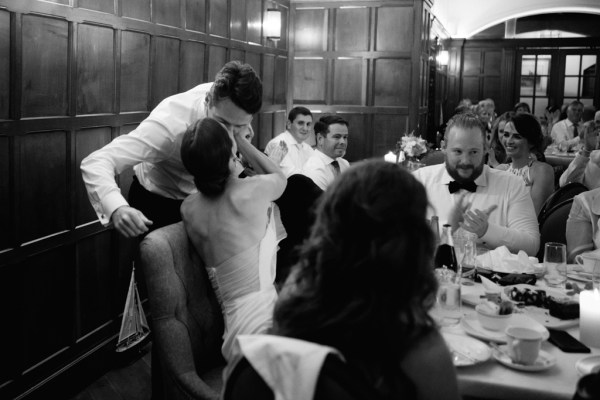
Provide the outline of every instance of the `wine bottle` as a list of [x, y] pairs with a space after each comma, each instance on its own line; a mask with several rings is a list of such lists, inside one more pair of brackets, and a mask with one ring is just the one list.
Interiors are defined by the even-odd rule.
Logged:
[[434, 242], [437, 250], [437, 246], [439, 246], [440, 242], [439, 224], [439, 220], [438, 216], [435, 215], [431, 217], [430, 224], [430, 228], [432, 229], [434, 236]]
[[435, 268], [441, 268], [445, 266], [449, 269], [455, 272], [459, 272], [459, 266], [457, 260], [453, 242], [452, 235], [451, 226], [448, 224], [443, 224], [442, 232], [439, 245], [438, 245], [435, 257]]

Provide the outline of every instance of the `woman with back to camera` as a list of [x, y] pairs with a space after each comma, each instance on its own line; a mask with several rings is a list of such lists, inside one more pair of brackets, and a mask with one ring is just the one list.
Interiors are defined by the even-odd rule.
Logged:
[[[186, 198], [181, 207], [182, 218], [189, 237], [204, 263], [223, 311], [225, 323], [224, 343], [222, 351], [225, 359], [229, 360], [233, 340], [237, 334], [265, 333], [272, 326], [272, 311], [277, 298], [274, 282], [277, 244], [283, 237], [279, 233], [284, 231], [279, 219], [278, 210], [272, 202], [282, 194], [286, 186], [286, 179], [277, 165], [255, 147], [240, 134], [236, 133], [232, 136], [218, 121], [206, 117], [192, 125], [184, 135], [181, 147], [181, 156], [184, 166], [193, 176], [198, 192]], [[236, 155], [237, 151], [252, 165], [258, 174], [241, 180], [239, 176], [243, 168]]]
[[273, 333], [333, 347], [340, 351], [350, 366], [360, 372], [384, 398], [459, 399], [454, 367], [447, 347], [428, 312], [435, 300], [436, 280], [433, 274], [432, 257], [434, 250], [433, 235], [426, 220], [427, 196], [424, 187], [408, 172], [397, 165], [379, 161], [367, 161], [351, 167], [338, 177], [319, 200], [315, 221], [310, 234], [302, 249], [300, 258], [283, 288], [275, 308]]
[[544, 149], [544, 141], [540, 125], [535, 116], [524, 113], [514, 115], [508, 120], [504, 128], [504, 135], [500, 138], [508, 156], [511, 160], [510, 164], [501, 164], [496, 168], [506, 170], [523, 178], [525, 185], [529, 188], [536, 214], [539, 212], [544, 202], [554, 191], [554, 171], [552, 167], [542, 160]]

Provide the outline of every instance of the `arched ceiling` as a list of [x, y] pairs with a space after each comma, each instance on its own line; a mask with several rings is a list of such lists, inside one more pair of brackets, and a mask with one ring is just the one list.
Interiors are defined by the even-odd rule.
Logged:
[[583, 13], [600, 14], [600, 0], [494, 0], [490, 1], [474, 0], [434, 0], [432, 12], [451, 38], [468, 38], [487, 28], [510, 19], [538, 14], [571, 12], [576, 13]]

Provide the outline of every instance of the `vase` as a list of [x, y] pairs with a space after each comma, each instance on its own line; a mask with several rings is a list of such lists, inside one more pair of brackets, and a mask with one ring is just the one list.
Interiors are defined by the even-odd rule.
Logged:
[[425, 164], [420, 162], [420, 161], [417, 157], [411, 156], [409, 156], [405, 158], [405, 160], [401, 163], [405, 166], [404, 167], [411, 171], [414, 171], [424, 166], [425, 166]]

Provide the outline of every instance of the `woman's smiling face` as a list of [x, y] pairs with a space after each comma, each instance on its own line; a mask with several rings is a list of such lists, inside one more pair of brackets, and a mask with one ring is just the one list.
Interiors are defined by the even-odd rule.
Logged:
[[501, 137], [501, 141], [506, 151], [507, 155], [513, 158], [528, 157], [530, 152], [530, 147], [529, 143], [525, 137], [518, 133], [513, 123], [511, 122], [507, 122], [504, 128], [504, 132]]

